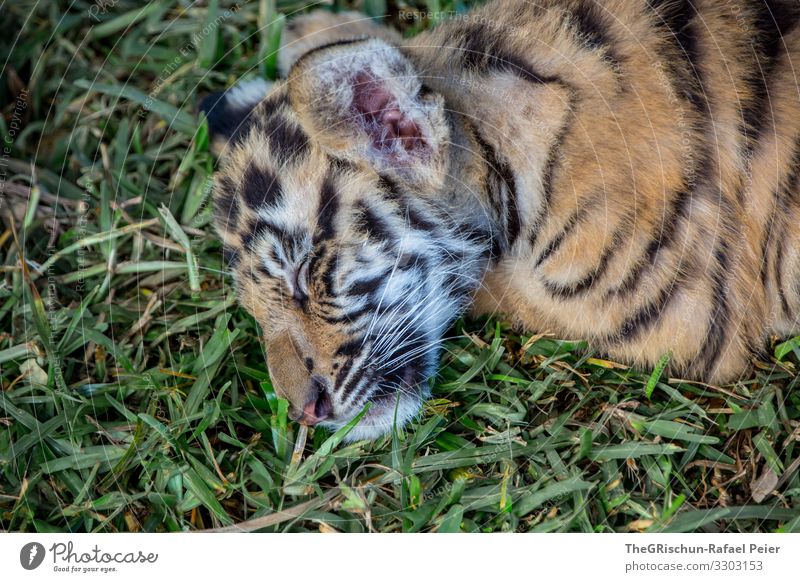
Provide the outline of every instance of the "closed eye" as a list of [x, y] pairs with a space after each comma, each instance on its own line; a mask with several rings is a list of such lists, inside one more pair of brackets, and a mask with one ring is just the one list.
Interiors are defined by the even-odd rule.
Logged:
[[295, 271], [293, 285], [293, 298], [299, 305], [303, 306], [308, 298], [308, 283], [309, 263], [309, 259], [305, 259]]

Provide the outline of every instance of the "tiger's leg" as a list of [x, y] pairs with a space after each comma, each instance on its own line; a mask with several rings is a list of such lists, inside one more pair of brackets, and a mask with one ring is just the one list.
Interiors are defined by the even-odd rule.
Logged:
[[344, 12], [336, 14], [323, 10], [317, 10], [293, 19], [285, 26], [281, 41], [281, 47], [278, 59], [278, 66], [281, 76], [287, 76], [289, 69], [302, 55], [314, 49], [333, 42], [364, 37], [373, 37], [382, 39], [394, 44], [402, 41], [399, 33], [385, 26], [381, 26], [372, 19], [362, 14], [354, 12]]

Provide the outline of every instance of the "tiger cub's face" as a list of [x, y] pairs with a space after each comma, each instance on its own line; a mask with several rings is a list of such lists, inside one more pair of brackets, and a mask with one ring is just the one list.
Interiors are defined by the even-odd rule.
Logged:
[[441, 96], [424, 90], [408, 61], [393, 47], [374, 39], [338, 43], [308, 53], [292, 69], [286, 82], [279, 83], [256, 106], [243, 90], [230, 91], [204, 104], [211, 131], [227, 142], [215, 184], [216, 224], [242, 305], [253, 314], [262, 327], [271, 379], [278, 394], [290, 400], [292, 418], [336, 429], [350, 421], [369, 403], [369, 410], [348, 438], [373, 438], [403, 424], [417, 412], [428, 391], [428, 379], [435, 373], [442, 336], [466, 305], [479, 282], [486, 244], [479, 234], [454, 216], [443, 197], [448, 167], [448, 129]]

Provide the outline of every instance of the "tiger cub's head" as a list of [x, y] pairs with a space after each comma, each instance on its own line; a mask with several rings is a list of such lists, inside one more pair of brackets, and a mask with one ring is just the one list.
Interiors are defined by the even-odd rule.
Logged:
[[329, 44], [304, 55], [290, 70], [287, 80], [276, 83], [268, 92], [265, 84], [244, 86], [207, 98], [203, 105], [214, 140], [225, 143], [215, 184], [216, 227], [224, 245], [226, 265], [233, 272], [240, 303], [258, 320], [263, 332], [269, 372], [277, 393], [291, 401], [293, 419], [334, 429], [345, 425], [369, 403], [371, 407], [348, 438], [375, 438], [414, 417], [428, 393], [428, 381], [436, 370], [441, 339], [478, 286], [485, 255], [486, 233], [458, 218], [447, 202], [450, 129], [441, 96], [424, 88], [408, 59], [399, 50], [379, 39], [360, 39]]

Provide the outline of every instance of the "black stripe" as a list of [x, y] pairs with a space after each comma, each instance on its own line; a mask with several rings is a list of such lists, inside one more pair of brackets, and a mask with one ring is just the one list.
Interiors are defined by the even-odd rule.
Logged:
[[320, 193], [320, 199], [317, 212], [317, 227], [314, 234], [314, 244], [316, 245], [322, 242], [333, 239], [336, 235], [335, 220], [338, 213], [340, 204], [339, 195], [335, 185], [334, 176], [329, 172], [324, 179]]
[[623, 225], [613, 233], [611, 243], [603, 249], [597, 264], [591, 272], [575, 283], [565, 285], [553, 283], [549, 281], [544, 282], [545, 288], [552, 294], [564, 299], [572, 298], [589, 290], [600, 280], [606, 271], [611, 259], [618, 250], [622, 247], [622, 243], [630, 237], [632, 225], [630, 221], [626, 218]]
[[298, 58], [292, 66], [293, 69], [299, 66], [301, 62], [307, 59], [316, 53], [333, 47], [342, 46], [363, 42], [370, 39], [367, 37], [357, 37], [359, 38], [337, 40], [329, 42], [313, 48]]
[[462, 240], [466, 242], [472, 243], [475, 248], [480, 251], [480, 257], [489, 260], [495, 260], [499, 258], [500, 254], [500, 244], [499, 237], [493, 236], [493, 230], [482, 225], [470, 224], [455, 224], [455, 234]]
[[370, 302], [366, 302], [363, 306], [355, 310], [343, 313], [340, 315], [334, 316], [324, 315], [323, 320], [330, 324], [353, 323], [365, 315], [375, 311], [375, 305]]
[[494, 148], [484, 140], [477, 128], [473, 128], [475, 138], [481, 150], [482, 156], [487, 165], [489, 194], [495, 207], [501, 212], [505, 233], [505, 248], [510, 248], [516, 240], [520, 232], [521, 218], [519, 214], [517, 199], [516, 180], [512, 169], [506, 162], [500, 161]]
[[[792, 216], [792, 210], [800, 207], [800, 135], [795, 138], [791, 162], [789, 162], [789, 172], [783, 186], [778, 191], [776, 198], [777, 212], [773, 208], [773, 214], [779, 214], [782, 219], [776, 236], [772, 238], [773, 224], [772, 215], [770, 215], [767, 232], [767, 248], [764, 252], [764, 262], [767, 261], [767, 251], [771, 240], [776, 241], [775, 263], [773, 267], [775, 274], [775, 285], [781, 304], [781, 309], [786, 317], [790, 316], [789, 304], [783, 286], [783, 266], [786, 225], [786, 220]], [[762, 263], [762, 280], [767, 280], [764, 271], [764, 266]]]
[[544, 206], [549, 207], [552, 198], [553, 184], [553, 180], [555, 171], [559, 165], [560, 157], [560, 150], [570, 124], [565, 123], [548, 152], [547, 160], [543, 175], [543, 190]]
[[534, 70], [530, 65], [514, 55], [500, 48], [504, 36], [507, 32], [502, 29], [493, 32], [486, 23], [473, 23], [463, 29], [460, 45], [463, 65], [478, 73], [485, 73], [491, 70], [503, 73], [509, 73], [534, 84], [561, 83], [560, 79], [555, 76], [544, 75]]
[[381, 286], [383, 282], [387, 280], [391, 273], [391, 269], [370, 279], [361, 279], [354, 282], [345, 292], [346, 295], [355, 296], [371, 295], [377, 291]]
[[726, 342], [726, 334], [729, 323], [728, 282], [730, 267], [728, 256], [729, 248], [725, 241], [721, 240], [715, 250], [716, 268], [712, 275], [712, 296], [713, 306], [711, 312], [704, 342], [698, 354], [698, 362], [703, 363], [705, 367], [703, 376], [707, 377], [712, 373], [718, 362], [719, 354]]
[[358, 211], [355, 225], [358, 230], [366, 235], [372, 241], [378, 244], [394, 241], [394, 236], [390, 224], [369, 205], [363, 201], [359, 201], [356, 206]]
[[333, 156], [329, 156], [328, 159], [330, 165], [333, 170], [340, 173], [349, 172], [355, 172], [357, 168], [351, 161], [341, 158]]
[[334, 355], [337, 357], [342, 356], [352, 358], [360, 354], [364, 343], [361, 338], [349, 340], [338, 347]]
[[265, 229], [263, 224], [259, 224], [259, 220], [253, 220], [249, 225], [247, 229], [241, 236], [241, 243], [247, 251], [252, 252], [256, 241], [263, 233]]
[[427, 258], [423, 255], [411, 252], [407, 252], [399, 255], [395, 264], [397, 270], [404, 271], [410, 270], [416, 268], [424, 276], [428, 270], [427, 268], [428, 264]]
[[[363, 349], [363, 343], [360, 338], [356, 338], [349, 341], [339, 346], [335, 352], [334, 357], [342, 357], [346, 358], [334, 381], [334, 390], [341, 386], [352, 368], [355, 358], [359, 356]], [[360, 372], [363, 373], [363, 366]]]
[[557, 134], [553, 143], [548, 152], [542, 175], [542, 205], [531, 225], [529, 236], [529, 244], [533, 247], [536, 243], [539, 232], [539, 228], [547, 215], [551, 203], [554, 184], [554, 177], [555, 173], [560, 166], [561, 159], [561, 149], [571, 125], [572, 117], [572, 112], [574, 109], [576, 98], [574, 94], [570, 96], [569, 113], [567, 118]]
[[760, 273], [762, 285], [766, 286], [769, 272], [769, 252], [773, 241], [782, 242], [782, 236], [773, 236], [775, 230], [775, 225], [779, 216], [789, 216], [792, 202], [796, 203], [800, 202], [800, 135], [794, 141], [792, 158], [789, 165], [788, 172], [783, 186], [775, 189], [772, 194], [774, 201], [763, 232], [761, 247], [761, 269]]
[[585, 206], [574, 212], [569, 218], [565, 224], [560, 230], [557, 235], [552, 238], [544, 247], [534, 264], [534, 268], [538, 268], [543, 263], [551, 257], [561, 246], [567, 236], [584, 216], [585, 212]]
[[615, 50], [613, 36], [610, 32], [611, 24], [600, 7], [591, 0], [586, 0], [578, 5], [574, 11], [568, 14], [572, 15], [571, 22], [579, 41], [590, 50], [603, 53], [603, 58], [615, 71], [620, 69], [621, 60]]
[[416, 207], [416, 203], [413, 201], [409, 201], [406, 205], [406, 215], [409, 225], [416, 230], [429, 232], [438, 230], [438, 225], [434, 222], [423, 215], [421, 210]]
[[657, 236], [651, 239], [647, 246], [643, 257], [629, 272], [621, 284], [609, 292], [605, 299], [609, 299], [614, 296], [621, 298], [634, 291], [642, 279], [642, 275], [656, 264], [656, 257], [663, 250], [670, 248], [675, 241], [679, 225], [683, 223], [688, 214], [689, 206], [692, 196], [686, 191], [675, 192], [671, 201], [670, 207], [665, 215]]
[[793, 155], [788, 169], [789, 173], [786, 179], [786, 185], [782, 192], [781, 199], [787, 210], [790, 205], [800, 205], [800, 134], [795, 139], [793, 146]]
[[243, 175], [241, 187], [242, 194], [248, 206], [255, 210], [265, 207], [273, 207], [279, 204], [283, 197], [283, 193], [277, 176], [267, 169], [258, 167], [253, 160], [247, 166]]
[[508, 247], [512, 247], [519, 235], [521, 226], [521, 219], [517, 201], [516, 182], [512, 170], [507, 164], [503, 164], [497, 171], [502, 177], [503, 182], [505, 182], [508, 188], [506, 222], [506, 234]]
[[782, 274], [784, 255], [784, 246], [779, 238], [778, 240], [775, 262], [775, 278], [776, 288], [780, 301], [782, 312], [785, 317], [789, 317], [790, 313], [787, 297], [783, 285], [783, 272]]
[[262, 238], [267, 234], [270, 235], [282, 244], [297, 237], [298, 235], [285, 230], [282, 226], [262, 218], [255, 218], [249, 220], [245, 233], [241, 235], [242, 243], [248, 251], [252, 251], [256, 241]]
[[[505, 242], [502, 237], [496, 235], [494, 227], [490, 225], [487, 230], [475, 224], [467, 223], [465, 224], [457, 224], [458, 235], [465, 240], [476, 244], [484, 249], [481, 254], [482, 257], [487, 259], [491, 262], [496, 262], [502, 256]], [[479, 149], [481, 148], [481, 138], [476, 126], [465, 119], [464, 121], [465, 127], [469, 130]], [[489, 199], [489, 207], [501, 213], [503, 209], [497, 204], [496, 200]], [[492, 198], [496, 193], [495, 191], [487, 187], [487, 192]], [[497, 221], [502, 220], [503, 216], [499, 216]], [[486, 159], [486, 154], [484, 153], [482, 158]]]
[[777, 27], [779, 38], [784, 37], [796, 28], [800, 23], [800, 5], [794, 0], [758, 0], [757, 4], [762, 4], [768, 8], [769, 14], [766, 21], [771, 25]]
[[378, 184], [380, 191], [384, 194], [384, 198], [394, 201], [398, 200], [400, 197], [401, 189], [398, 183], [392, 178], [381, 173], [378, 180]]
[[[385, 363], [388, 363], [392, 361], [399, 362], [409, 354], [425, 346], [426, 340], [422, 337], [402, 338], [402, 343], [392, 350], [386, 358]], [[402, 371], [406, 367], [414, 362], [420, 356], [411, 356], [408, 360], [401, 363], [395, 363], [390, 366], [391, 370], [388, 374], [382, 374], [384, 380], [390, 380], [395, 377], [395, 374]], [[380, 367], [377, 372], [382, 373]]]
[[[331, 252], [326, 252], [326, 261], [321, 276], [325, 292], [329, 298], [335, 296], [334, 282], [336, 271], [338, 264], [338, 255]], [[309, 269], [311, 268], [311, 264], [309, 264]]]
[[[694, 20], [697, 13], [695, 8], [690, 0], [683, 0], [676, 2], [669, 0], [648, 0], [648, 4], [654, 13], [654, 21], [657, 27], [665, 29], [669, 38], [674, 45], [676, 55], [680, 61], [676, 61], [667, 57], [665, 61], [665, 67], [673, 77], [675, 86], [693, 106], [699, 113], [705, 116], [710, 113], [707, 97], [703, 89], [702, 70], [699, 64], [699, 56], [697, 38], [698, 30]], [[681, 61], [685, 62], [685, 67], [678, 66]]]
[[[358, 387], [368, 370], [367, 366], [361, 365], [356, 371], [341, 387], [341, 392], [343, 396], [349, 395], [352, 391]], [[363, 387], [358, 390], [358, 394], [353, 396], [358, 399], [358, 396], [366, 387], [370, 383], [368, 378]]]
[[777, 60], [784, 47], [783, 37], [797, 25], [800, 12], [797, 5], [779, 2], [768, 2], [764, 0], [757, 0], [751, 3], [754, 14], [753, 24], [754, 30], [750, 34], [754, 59], [750, 73], [746, 80], [752, 91], [752, 97], [744, 103], [742, 111], [743, 122], [742, 131], [748, 141], [748, 149], [752, 150], [768, 124], [774, 107], [770, 102], [769, 88]]
[[677, 286], [671, 282], [659, 292], [655, 299], [637, 310], [633, 315], [623, 322], [616, 334], [607, 339], [612, 343], [627, 342], [635, 340], [641, 333], [650, 328], [657, 323], [660, 316], [667, 308], [673, 299], [677, 294]]
[[[324, 259], [327, 253], [327, 248], [324, 244], [315, 248], [309, 259], [308, 268], [309, 289], [316, 286], [317, 276], [320, 270], [320, 266]], [[317, 302], [321, 304], [327, 303], [324, 297], [320, 296], [317, 298]]]
[[762, 235], [761, 250], [760, 280], [763, 288], [766, 288], [769, 271], [769, 261], [768, 256], [773, 238], [773, 233], [776, 216], [776, 209], [774, 205], [770, 210], [770, 212]]
[[336, 390], [342, 383], [345, 379], [353, 365], [353, 358], [348, 358], [341, 367], [336, 376], [334, 383], [334, 390]]
[[476, 284], [472, 278], [453, 273], [450, 273], [445, 276], [444, 283], [444, 287], [447, 292], [448, 296], [458, 304], [463, 304], [463, 307], [467, 307], [471, 299], [468, 294], [475, 290]]

